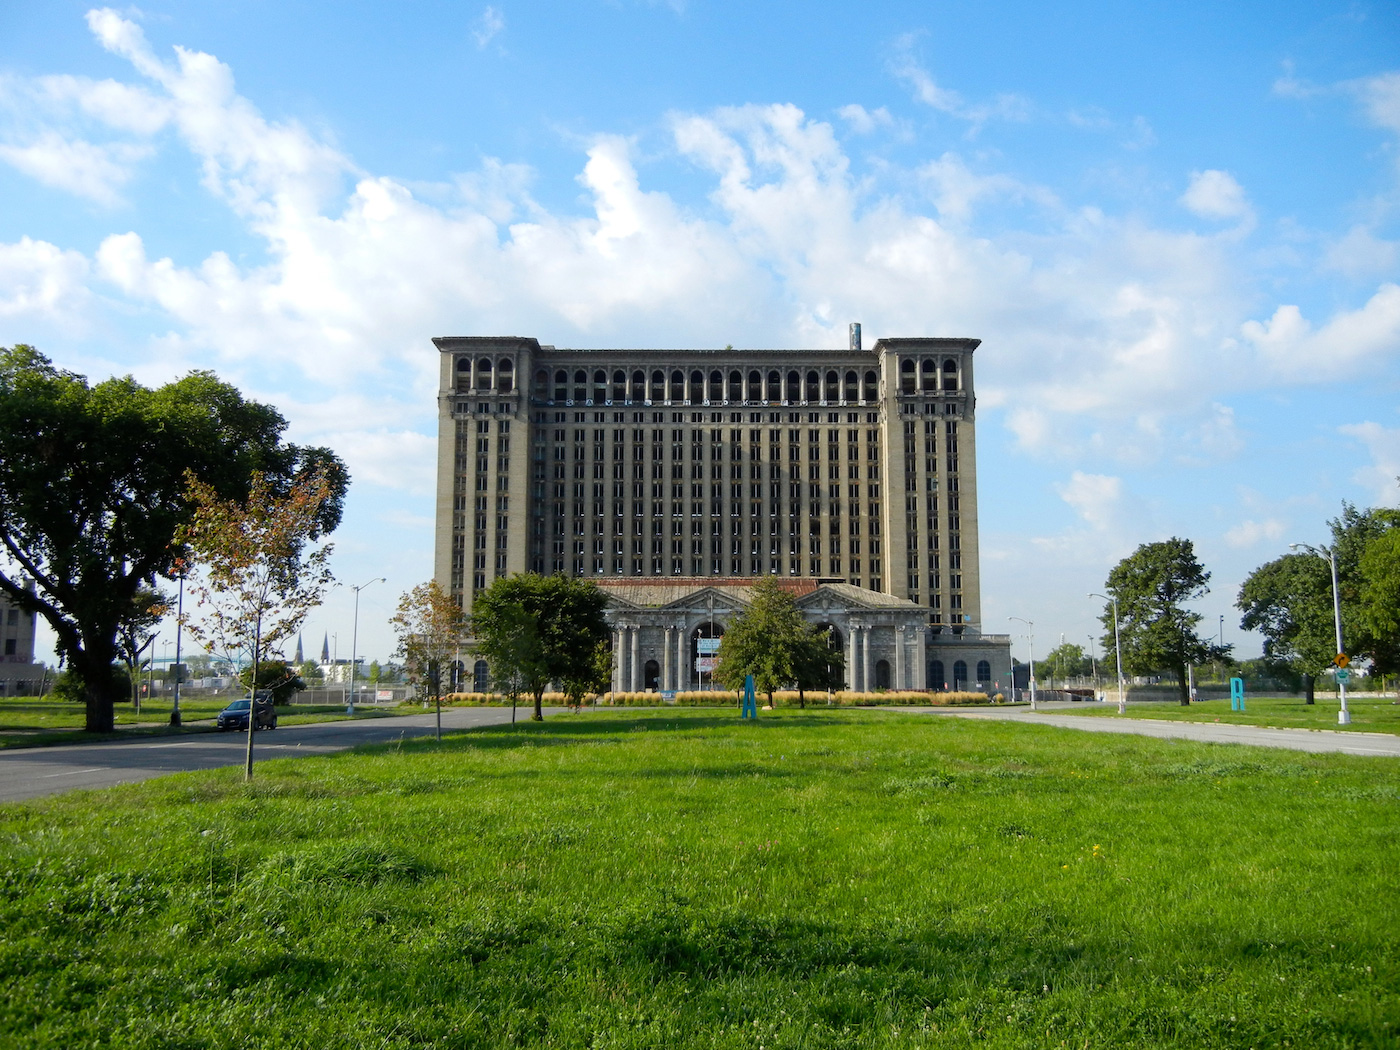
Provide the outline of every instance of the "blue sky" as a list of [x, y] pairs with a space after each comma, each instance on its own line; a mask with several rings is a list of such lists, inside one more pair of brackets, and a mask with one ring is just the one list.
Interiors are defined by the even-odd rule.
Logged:
[[[0, 7], [0, 346], [25, 341], [92, 378], [128, 372], [153, 385], [207, 367], [285, 412], [297, 439], [335, 446], [356, 479], [337, 541], [336, 573], [347, 584], [388, 576], [361, 594], [360, 650], [383, 659], [394, 645], [385, 621], [399, 593], [430, 575], [436, 334], [522, 334], [573, 346], [839, 346], [852, 319], [868, 334], [976, 336], [985, 629], [1007, 631], [1009, 614], [1034, 620], [1040, 653], [1064, 636], [1086, 645], [1098, 609], [1084, 597], [1137, 544], [1178, 534], [1193, 539], [1214, 580], [1200, 611], [1252, 656], [1231, 606], [1241, 578], [1295, 541], [1318, 541], [1342, 503], [1400, 503], [1400, 3], [741, 4], [705, 2], [442, 3], [154, 2], [128, 8], [14, 0]], [[307, 622], [308, 647], [326, 631], [349, 643], [352, 598], [342, 587]]]

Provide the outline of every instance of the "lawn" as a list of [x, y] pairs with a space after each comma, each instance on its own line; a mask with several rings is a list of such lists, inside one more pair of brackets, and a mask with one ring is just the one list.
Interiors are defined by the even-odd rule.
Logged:
[[[1126, 717], [1288, 728], [1326, 729], [1400, 734], [1400, 704], [1392, 697], [1348, 697], [1348, 706], [1352, 721], [1347, 727], [1338, 725], [1339, 702], [1335, 698], [1318, 695], [1315, 705], [1307, 705], [1301, 697], [1247, 697], [1245, 712], [1232, 711], [1229, 699], [1198, 701], [1185, 708], [1176, 702], [1129, 702]], [[1054, 713], [1120, 717], [1114, 695], [1109, 693], [1109, 703], [1057, 708]]]
[[1400, 767], [1395, 761], [1115, 736], [1101, 739], [1041, 726], [866, 711], [778, 711], [746, 724], [729, 712], [674, 710], [589, 712], [323, 758], [262, 762], [251, 786], [227, 769], [0, 807], [0, 1045], [35, 1047], [736, 1047], [1394, 1047], [1400, 1022]]
[[[0, 698], [0, 749], [75, 742], [86, 737], [78, 733], [84, 725], [85, 705], [46, 697]], [[116, 737], [131, 735], [163, 735], [168, 732], [181, 732], [168, 727], [172, 706], [172, 700], [159, 698], [143, 702], [139, 716], [130, 704], [118, 704], [115, 709]], [[231, 697], [181, 699], [181, 712], [186, 731], [206, 732], [210, 726], [191, 723], [210, 722], [229, 704]], [[343, 705], [294, 705], [277, 708], [279, 724], [291, 725], [348, 718]], [[405, 712], [397, 707], [378, 708], [362, 705], [356, 708], [356, 717], [381, 717]]]

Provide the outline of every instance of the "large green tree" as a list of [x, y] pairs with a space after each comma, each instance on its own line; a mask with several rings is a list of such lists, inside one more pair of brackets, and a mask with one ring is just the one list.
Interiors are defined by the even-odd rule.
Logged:
[[470, 630], [476, 651], [487, 661], [494, 679], [532, 695], [534, 704], [533, 719], [542, 720], [542, 694], [552, 682], [586, 686], [596, 679], [599, 646], [606, 644], [611, 634], [604, 615], [606, 597], [594, 583], [560, 574], [548, 576], [526, 573], [502, 578], [476, 595], [471, 613]]
[[[1228, 649], [1216, 648], [1198, 636], [1196, 629], [1203, 617], [1185, 606], [1207, 594], [1210, 574], [1199, 564], [1190, 540], [1175, 538], [1164, 541], [1143, 544], [1110, 572], [1106, 585], [1107, 594], [1117, 598], [1123, 663], [1126, 672], [1143, 675], [1167, 670], [1177, 678], [1181, 704], [1190, 704], [1186, 667], [1228, 655]], [[1112, 654], [1114, 634], [1113, 608], [1109, 604], [1101, 618], [1105, 628], [1105, 651]]]
[[[244, 399], [235, 388], [202, 371], [152, 390], [127, 376], [90, 385], [83, 376], [59, 369], [33, 348], [21, 345], [0, 353], [0, 592], [44, 617], [54, 631], [59, 655], [84, 683], [87, 730], [110, 732], [119, 691], [113, 687], [109, 667], [118, 654], [118, 636], [142, 587], [153, 587], [187, 553], [175, 534], [193, 515], [185, 478], [187, 470], [226, 499], [246, 498], [254, 471], [261, 471], [274, 491], [285, 492], [299, 478], [325, 467], [334, 491], [319, 512], [317, 529], [329, 532], [339, 522], [346, 482], [343, 466], [331, 451], [283, 442], [287, 422], [274, 408]], [[26, 577], [36, 582], [33, 594], [23, 586]]]
[[1306, 680], [1309, 703], [1312, 698], [1312, 679], [1333, 661], [1335, 654], [1335, 637], [1330, 572], [1327, 562], [1313, 554], [1287, 554], [1254, 570], [1241, 585], [1235, 606], [1243, 613], [1240, 624], [1243, 629], [1257, 631], [1264, 637], [1263, 652], [1265, 660], [1283, 665]]
[[[773, 693], [784, 686], [797, 685], [801, 688], [814, 688], [822, 684], [828, 657], [826, 633], [808, 623], [792, 595], [775, 579], [764, 577], [753, 586], [748, 606], [737, 615], [724, 634], [714, 678], [729, 689], [741, 689], [747, 675], [753, 674], [756, 689], [766, 695], [771, 706]], [[831, 654], [835, 663], [839, 664], [839, 654]]]

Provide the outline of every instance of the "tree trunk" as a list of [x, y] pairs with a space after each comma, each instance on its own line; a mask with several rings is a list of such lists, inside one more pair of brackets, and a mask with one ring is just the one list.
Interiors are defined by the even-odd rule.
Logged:
[[804, 691], [800, 685], [798, 689], [799, 695], [799, 708], [805, 710], [805, 702]]
[[89, 648], [70, 650], [67, 655], [70, 668], [77, 672], [83, 683], [85, 702], [85, 731], [92, 733], [111, 733], [114, 729], [114, 706], [117, 700], [115, 694], [111, 667], [115, 651], [112, 646]]
[[532, 716], [532, 720], [537, 721], [543, 721], [542, 706], [543, 687], [534, 693], [534, 710]]
[[1176, 668], [1178, 681], [1179, 695], [1179, 700], [1180, 706], [1190, 706], [1190, 696], [1187, 670], [1184, 664], [1179, 667]]
[[1313, 675], [1309, 674], [1302, 675], [1303, 681], [1306, 705], [1313, 705], [1315, 702], [1315, 680]]

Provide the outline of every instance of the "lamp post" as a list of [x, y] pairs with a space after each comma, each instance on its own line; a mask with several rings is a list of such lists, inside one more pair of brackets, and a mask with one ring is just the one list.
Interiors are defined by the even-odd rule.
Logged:
[[[1334, 620], [1336, 649], [1339, 657], [1344, 653], [1342, 626], [1335, 548], [1305, 544], [1290, 544], [1290, 550], [1303, 549], [1326, 560], [1330, 567], [1334, 609]], [[1351, 722], [1347, 701], [1346, 682], [1339, 675], [1338, 684], [1340, 707], [1338, 718], [1338, 724], [1347, 725]]]
[[1036, 712], [1036, 684], [1034, 658], [1034, 622], [1015, 616], [1011, 616], [1007, 619], [1024, 623], [1029, 627], [1028, 651], [1029, 655], [1030, 685], [1030, 709]]
[[358, 599], [360, 591], [369, 585], [379, 582], [386, 582], [386, 578], [378, 577], [359, 585], [352, 585], [352, 589], [355, 593], [353, 627], [352, 625], [352, 634], [351, 669], [349, 699], [347, 706], [347, 713], [354, 714], [354, 706], [356, 670], [356, 657], [358, 610]]
[[1092, 634], [1087, 637], [1090, 642], [1091, 654], [1091, 674], [1093, 679], [1096, 698], [1097, 698], [1097, 688], [1099, 683], [1097, 669], [1095, 642], [1094, 636]]
[[1095, 592], [1090, 592], [1087, 596], [1102, 598], [1112, 603], [1113, 611], [1115, 651], [1119, 698], [1118, 703], [1118, 713], [1122, 714], [1126, 713], [1126, 708], [1121, 656], [1121, 651], [1118, 608], [1116, 598]]

